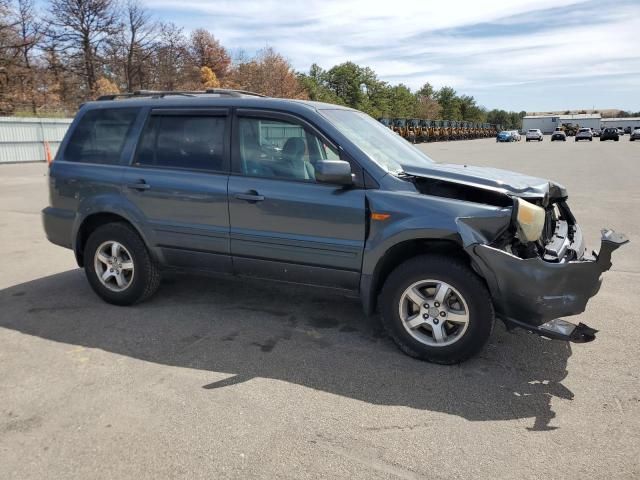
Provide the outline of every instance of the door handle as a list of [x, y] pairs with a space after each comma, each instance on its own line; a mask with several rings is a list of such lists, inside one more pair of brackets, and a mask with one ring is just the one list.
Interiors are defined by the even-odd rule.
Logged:
[[135, 183], [127, 184], [126, 187], [132, 189], [141, 191], [150, 189], [151, 185], [147, 184], [144, 179], [140, 179]]
[[266, 198], [262, 195], [259, 195], [257, 191], [253, 190], [250, 190], [249, 192], [236, 194], [235, 197], [237, 199], [247, 201], [251, 203], [260, 202], [258, 201], [262, 201]]

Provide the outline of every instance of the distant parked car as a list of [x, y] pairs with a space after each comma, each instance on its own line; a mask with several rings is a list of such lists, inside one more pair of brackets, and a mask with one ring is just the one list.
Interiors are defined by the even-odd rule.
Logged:
[[580, 128], [576, 134], [575, 139], [576, 143], [577, 142], [581, 140], [587, 140], [592, 141], [593, 135], [592, 130], [589, 128]]
[[636, 127], [632, 132], [630, 136], [630, 141], [640, 140], [640, 127]]
[[624, 136], [625, 132], [621, 127], [618, 127], [617, 129], [619, 136]]
[[564, 131], [558, 129], [553, 132], [553, 133], [551, 137], [551, 141], [566, 141], [567, 136], [566, 135]]
[[594, 129], [593, 131], [592, 129], [593, 137], [600, 137], [602, 129]]
[[632, 128], [631, 126], [627, 126], [624, 130], [624, 133], [629, 134], [633, 133], [632, 132]]
[[515, 141], [510, 131], [502, 131], [500, 132], [499, 132], [496, 138], [497, 143], [498, 142], [511, 142]]
[[618, 129], [614, 128], [605, 128], [600, 137], [600, 141], [604, 141], [609, 140], [619, 141], [619, 134]]
[[526, 133], [526, 141], [528, 142], [532, 140], [542, 141], [543, 139], [543, 135], [540, 129], [529, 129]]
[[510, 132], [515, 141], [519, 141], [521, 140], [521, 136], [519, 132], [516, 130], [515, 130], [510, 131]]

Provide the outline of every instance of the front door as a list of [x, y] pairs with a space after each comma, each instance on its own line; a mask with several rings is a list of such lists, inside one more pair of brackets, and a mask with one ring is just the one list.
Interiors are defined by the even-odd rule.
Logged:
[[124, 177], [124, 190], [127, 197], [138, 209], [155, 248], [159, 249], [166, 262], [172, 266], [231, 272], [227, 196], [229, 156], [229, 119], [227, 110], [193, 109], [157, 109], [151, 111], [143, 130], [131, 166], [126, 169]]
[[231, 249], [235, 273], [302, 283], [325, 285], [356, 290], [358, 286], [365, 236], [365, 197], [363, 189], [315, 182], [314, 163], [322, 159], [339, 159], [338, 149], [307, 124], [293, 117], [274, 114], [238, 111], [234, 126], [233, 150], [234, 166], [229, 181], [229, 202]]

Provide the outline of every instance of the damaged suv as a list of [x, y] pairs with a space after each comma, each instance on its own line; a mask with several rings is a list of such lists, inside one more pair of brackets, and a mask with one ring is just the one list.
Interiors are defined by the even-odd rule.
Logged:
[[335, 105], [270, 98], [235, 90], [211, 90], [204, 92], [143, 92], [108, 96], [82, 106], [63, 141], [49, 171], [50, 205], [43, 210], [44, 229], [50, 242], [72, 249], [93, 290], [107, 302], [128, 306], [151, 296], [158, 288], [163, 271], [170, 269], [225, 273], [335, 288], [359, 294], [367, 316], [378, 310], [388, 334], [407, 355], [439, 363], [458, 363], [478, 352], [489, 339], [496, 316], [512, 327], [520, 327], [551, 338], [581, 342], [592, 340], [596, 331], [582, 324], [577, 326], [557, 318], [581, 313], [600, 286], [601, 274], [611, 267], [611, 253], [627, 240], [610, 230], [603, 230], [600, 253], [587, 254], [580, 229], [567, 203], [567, 190], [554, 182], [497, 169], [438, 164], [365, 113]]

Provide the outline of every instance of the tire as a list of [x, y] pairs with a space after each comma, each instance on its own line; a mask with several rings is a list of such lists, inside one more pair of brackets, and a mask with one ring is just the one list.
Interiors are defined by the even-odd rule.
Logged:
[[529, 139], [526, 139], [526, 142], [529, 142]]
[[[154, 294], [159, 286], [161, 278], [159, 267], [150, 254], [143, 241], [136, 231], [125, 223], [118, 222], [103, 225], [97, 228], [88, 238], [84, 251], [84, 267], [86, 276], [94, 292], [108, 303], [124, 306], [132, 305], [145, 300]], [[104, 281], [99, 278], [101, 269], [103, 274], [107, 274], [107, 268], [113, 273], [112, 265], [117, 265], [115, 270], [119, 275], [111, 275]], [[113, 261], [113, 244], [118, 244], [117, 255], [118, 263], [106, 263]], [[124, 267], [131, 264], [131, 268]], [[101, 257], [97, 252], [103, 253]]]
[[592, 141], [594, 139], [590, 138], [589, 141]]
[[618, 142], [619, 140], [619, 138], [615, 138], [614, 141]]
[[[438, 255], [421, 255], [410, 259], [398, 266], [386, 279], [380, 297], [380, 308], [383, 324], [388, 334], [405, 354], [418, 359], [441, 364], [452, 364], [459, 363], [478, 353], [488, 341], [494, 325], [495, 315], [490, 294], [482, 279], [461, 261]], [[434, 296], [429, 297], [430, 288], [423, 289], [419, 298], [425, 302], [420, 306], [407, 298], [406, 292], [414, 285], [423, 285], [424, 281], [432, 283], [444, 282], [453, 289], [446, 289], [449, 293], [445, 300], [449, 302], [456, 300], [458, 294], [462, 296], [462, 301], [455, 302], [467, 316], [466, 324], [453, 323], [448, 319], [464, 317], [454, 317], [455, 312], [451, 309], [443, 322], [435, 307], [443, 307], [435, 302]], [[424, 324], [415, 328], [405, 326], [401, 311], [411, 318], [420, 321], [427, 314], [427, 321], [434, 324]], [[444, 344], [439, 346], [433, 329], [435, 324], [446, 334], [440, 341]]]
[[538, 142], [539, 140], [539, 142], [543, 141], [543, 138], [539, 138]]

